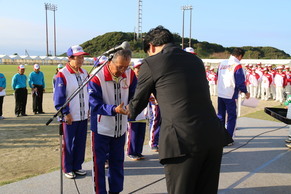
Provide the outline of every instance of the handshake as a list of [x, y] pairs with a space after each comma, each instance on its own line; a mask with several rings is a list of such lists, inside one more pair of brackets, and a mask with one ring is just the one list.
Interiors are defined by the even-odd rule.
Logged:
[[125, 108], [124, 106], [124, 102], [121, 103], [121, 104], [116, 107], [115, 107], [114, 111], [117, 113], [125, 115], [129, 115], [130, 113], [128, 108], [128, 104]]

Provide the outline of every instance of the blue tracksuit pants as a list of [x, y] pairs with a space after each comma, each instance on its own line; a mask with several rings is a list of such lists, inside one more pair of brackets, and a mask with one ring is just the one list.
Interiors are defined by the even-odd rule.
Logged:
[[226, 122], [226, 113], [227, 115], [227, 126], [226, 128], [232, 138], [233, 136], [236, 125], [237, 115], [237, 109], [236, 100], [234, 99], [226, 99], [218, 97], [218, 113], [217, 115], [221, 122], [222, 122], [224, 126]]
[[106, 188], [105, 171], [105, 162], [108, 158], [109, 166], [108, 174], [109, 192], [120, 192], [123, 190], [124, 176], [124, 170], [123, 166], [124, 162], [124, 152], [125, 138], [125, 134], [118, 138], [101, 135], [92, 131], [92, 141], [93, 163], [93, 173], [94, 189], [96, 194], [107, 194]]
[[63, 123], [63, 170], [65, 173], [74, 171], [82, 169], [82, 163], [84, 162], [85, 150], [86, 146], [87, 128], [87, 118], [86, 120], [73, 122], [72, 125], [68, 125], [65, 123]]
[[158, 147], [159, 143], [159, 137], [161, 122], [161, 118], [159, 106], [154, 104], [150, 102], [149, 101], [148, 110], [149, 125], [150, 133], [150, 139], [149, 143], [150, 147]]
[[145, 136], [146, 124], [145, 122], [129, 122], [128, 125], [128, 144], [127, 155], [131, 155], [138, 156], [142, 153]]

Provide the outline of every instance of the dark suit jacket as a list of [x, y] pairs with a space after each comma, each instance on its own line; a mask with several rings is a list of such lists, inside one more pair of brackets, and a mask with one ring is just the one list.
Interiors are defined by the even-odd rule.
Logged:
[[159, 143], [159, 156], [162, 164], [164, 159], [179, 157], [200, 151], [207, 151], [208, 149], [217, 148], [221, 149], [223, 132], [219, 119], [217, 117], [210, 98], [208, 82], [206, 76], [204, 65], [201, 59], [194, 54], [188, 53], [177, 47], [172, 44], [166, 44], [163, 50], [159, 53], [153, 56], [147, 57], [142, 65], [139, 73], [138, 82], [134, 97], [129, 104], [129, 109], [131, 113], [130, 118], [133, 119], [146, 107], [151, 93], [154, 93], [159, 104], [162, 120]]

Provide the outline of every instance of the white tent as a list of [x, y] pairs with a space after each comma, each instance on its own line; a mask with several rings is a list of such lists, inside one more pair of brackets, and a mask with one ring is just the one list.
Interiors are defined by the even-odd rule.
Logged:
[[21, 59], [23, 59], [18, 55], [9, 55], [9, 56], [12, 60]]
[[43, 60], [38, 56], [30, 56], [32, 60]]
[[7, 55], [0, 55], [0, 59], [12, 59]]
[[27, 55], [20, 56], [21, 59], [25, 59], [28, 60], [33, 59], [31, 57]]
[[42, 59], [40, 60], [46, 60], [50, 59], [46, 56], [40, 56], [38, 57]]

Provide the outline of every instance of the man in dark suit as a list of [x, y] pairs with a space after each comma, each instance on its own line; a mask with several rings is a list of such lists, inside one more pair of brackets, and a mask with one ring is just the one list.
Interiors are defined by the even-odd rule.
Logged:
[[172, 194], [195, 193], [217, 193], [218, 184], [223, 145], [223, 129], [212, 105], [210, 97], [208, 84], [203, 63], [197, 56], [184, 51], [173, 44], [174, 40], [172, 33], [162, 26], [158, 26], [147, 33], [144, 39], [144, 51], [150, 56], [145, 58], [140, 70], [138, 83], [135, 94], [128, 107], [130, 119], [135, 118], [147, 105], [151, 92], [155, 95], [159, 104], [162, 118], [159, 143], [159, 155], [160, 163], [164, 165], [168, 193]]

